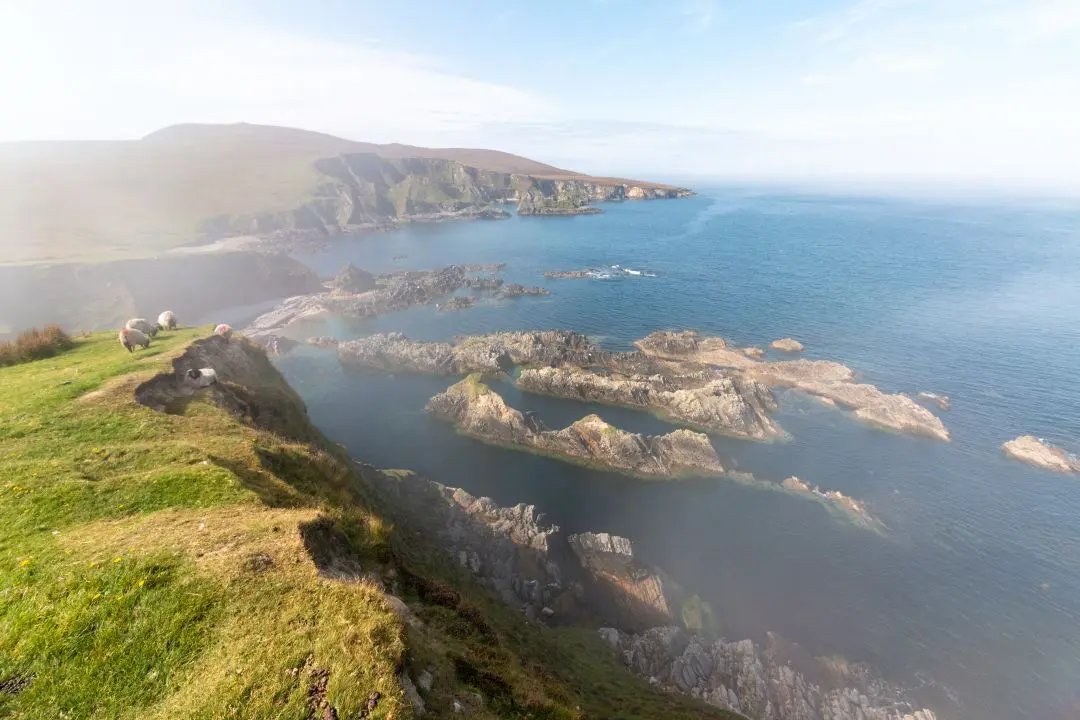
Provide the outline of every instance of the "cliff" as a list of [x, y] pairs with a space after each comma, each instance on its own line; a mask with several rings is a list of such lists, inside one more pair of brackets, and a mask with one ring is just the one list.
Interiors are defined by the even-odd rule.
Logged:
[[[421, 525], [406, 518], [406, 505], [390, 489], [401, 475], [358, 466], [325, 440], [309, 419], [303, 403], [259, 349], [238, 334], [227, 343], [204, 327], [159, 334], [149, 349], [126, 354], [112, 332], [77, 338], [75, 349], [51, 359], [0, 369], [0, 410], [9, 421], [0, 437], [0, 450], [8, 460], [0, 496], [0, 561], [7, 589], [0, 714], [22, 717], [223, 717], [227, 716], [324, 718], [521, 717], [731, 718], [727, 712], [651, 689], [617, 667], [599, 639], [530, 622], [471, 567], [516, 567], [516, 578], [531, 578], [530, 562], [544, 558], [549, 535], [526, 505], [508, 511], [457, 495], [458, 519], [440, 528], [426, 511]], [[470, 537], [464, 568], [446, 552], [448, 537]], [[199, 388], [188, 379], [188, 370], [213, 367], [217, 382]], [[464, 526], [464, 517], [483, 519], [488, 535], [476, 524]]]
[[0, 263], [100, 260], [148, 256], [183, 245], [231, 235], [318, 236], [344, 231], [389, 227], [401, 222], [478, 217], [505, 217], [496, 204], [526, 200], [525, 206], [571, 203], [580, 206], [596, 200], [677, 197], [691, 194], [689, 190], [655, 183], [583, 175], [510, 154], [480, 149], [441, 149], [362, 143], [297, 129], [240, 124], [175, 126], [134, 141], [82, 143], [17, 143], [0, 145]]

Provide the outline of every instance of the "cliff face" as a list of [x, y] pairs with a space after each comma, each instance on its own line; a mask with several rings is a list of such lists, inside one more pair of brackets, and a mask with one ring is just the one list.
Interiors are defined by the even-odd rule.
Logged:
[[556, 180], [476, 168], [445, 158], [421, 157], [388, 158], [374, 153], [351, 153], [316, 160], [314, 166], [320, 178], [310, 197], [291, 210], [235, 215], [219, 215], [204, 222], [203, 231], [210, 236], [304, 231], [331, 234], [351, 229], [392, 225], [404, 221], [479, 217], [496, 219], [508, 215], [496, 205], [516, 201], [520, 215], [587, 214], [601, 212], [591, 202], [633, 199], [662, 199], [688, 197], [694, 193], [686, 189], [618, 181], [571, 178]]

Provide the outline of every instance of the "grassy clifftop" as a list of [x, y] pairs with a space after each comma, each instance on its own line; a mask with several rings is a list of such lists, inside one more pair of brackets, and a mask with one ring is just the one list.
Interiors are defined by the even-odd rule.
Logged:
[[[594, 632], [554, 631], [529, 623], [453, 570], [417, 529], [391, 526], [365, 477], [312, 427], [301, 402], [262, 353], [239, 337], [227, 346], [202, 327], [159, 336], [149, 349], [128, 355], [109, 333], [77, 339], [75, 348], [56, 357], [0, 370], [0, 705], [0, 714], [20, 718], [356, 718], [408, 718], [414, 712], [402, 689], [402, 674], [431, 670], [435, 682], [425, 696], [428, 717], [450, 717], [458, 700], [472, 717], [730, 717], [691, 701], [657, 694], [614, 665]], [[215, 365], [222, 381], [217, 388], [192, 393], [177, 384], [175, 372], [204, 363]], [[395, 586], [404, 602], [386, 594], [385, 585]]]

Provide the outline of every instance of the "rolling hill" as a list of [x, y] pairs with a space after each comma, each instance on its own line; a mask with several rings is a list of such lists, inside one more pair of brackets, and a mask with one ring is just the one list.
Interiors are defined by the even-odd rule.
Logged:
[[588, 176], [495, 150], [376, 145], [300, 129], [244, 124], [227, 125], [176, 125], [133, 141], [0, 143], [0, 264], [82, 262], [153, 256], [174, 247], [220, 236], [300, 230], [333, 233], [364, 224], [408, 220], [413, 216], [455, 212], [525, 196], [577, 202], [647, 196], [667, 197], [689, 192], [661, 184]]

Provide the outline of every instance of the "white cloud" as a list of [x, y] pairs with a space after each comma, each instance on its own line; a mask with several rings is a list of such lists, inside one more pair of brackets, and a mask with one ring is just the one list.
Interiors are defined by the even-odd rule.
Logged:
[[922, 73], [931, 71], [939, 67], [940, 61], [936, 56], [919, 54], [899, 55], [877, 54], [868, 58], [868, 64], [884, 73], [903, 74]]
[[824, 84], [829, 80], [826, 76], [818, 74], [811, 74], [801, 77], [801, 83], [808, 85], [820, 85]]
[[253, 27], [211, 26], [194, 18], [174, 23], [147, 48], [131, 38], [144, 37], [146, 32], [133, 34], [121, 24], [108, 31], [110, 17], [101, 18], [94, 34], [85, 34], [79, 27], [47, 24], [41, 17], [24, 16], [0, 28], [0, 66], [24, 68], [22, 72], [0, 73], [0, 94], [8, 108], [19, 108], [0, 117], [0, 139], [134, 137], [175, 122], [256, 122], [301, 126], [364, 140], [437, 143], [441, 131], [493, 122], [553, 121], [561, 116], [559, 108], [547, 99], [510, 86], [473, 79], [443, 69], [450, 62], [390, 49], [376, 43], [344, 43], [266, 31]]

